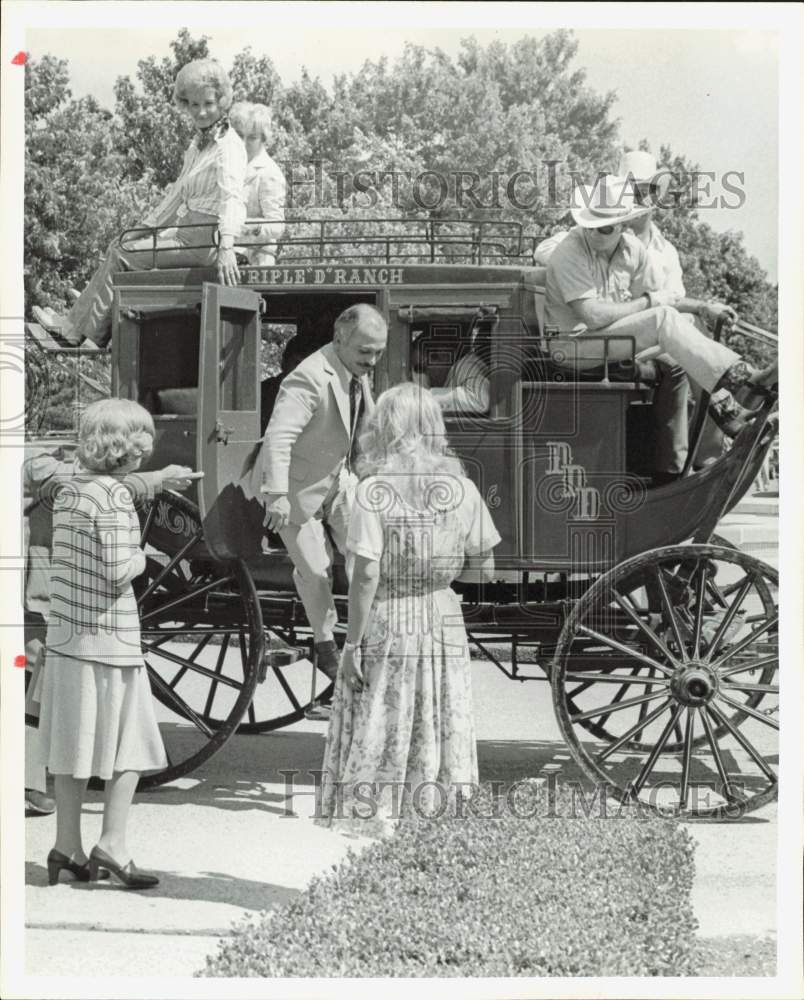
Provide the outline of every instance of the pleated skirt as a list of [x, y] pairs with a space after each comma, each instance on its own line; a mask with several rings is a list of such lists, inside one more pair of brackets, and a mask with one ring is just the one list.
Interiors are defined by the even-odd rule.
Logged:
[[110, 779], [115, 772], [129, 771], [146, 772], [164, 768], [167, 763], [164, 746], [157, 722], [145, 665], [117, 667], [48, 652], [44, 666], [39, 727], [39, 758], [53, 774], [68, 774], [80, 779], [95, 777]]

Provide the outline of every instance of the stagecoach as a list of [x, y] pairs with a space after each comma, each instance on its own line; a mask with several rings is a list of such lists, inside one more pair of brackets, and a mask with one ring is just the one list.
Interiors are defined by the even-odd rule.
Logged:
[[[235, 733], [260, 734], [292, 724], [328, 701], [333, 685], [312, 665], [308, 624], [292, 581], [290, 561], [276, 536], [265, 534], [254, 460], [270, 401], [263, 357], [289, 341], [304, 356], [331, 339], [334, 318], [351, 303], [370, 302], [388, 319], [389, 345], [375, 372], [375, 394], [411, 377], [413, 365], [426, 365], [433, 386], [442, 382], [481, 324], [489, 331], [491, 388], [488, 412], [447, 415], [448, 437], [491, 510], [503, 542], [495, 549], [496, 579], [487, 585], [458, 584], [470, 642], [513, 681], [548, 681], [558, 724], [577, 764], [588, 778], [621, 799], [693, 818], [737, 817], [770, 801], [776, 795], [778, 715], [778, 586], [776, 570], [715, 535], [719, 521], [748, 491], [776, 437], [775, 401], [770, 398], [721, 459], [698, 472], [692, 464], [708, 400], [702, 399], [692, 422], [690, 455], [683, 479], [655, 489], [648, 484], [653, 373], [634, 359], [610, 362], [610, 340], [600, 336], [597, 362], [573, 365], [572, 340], [544, 329], [544, 269], [532, 265], [534, 242], [517, 223], [377, 219], [348, 227], [334, 220], [289, 221], [274, 267], [242, 266], [240, 287], [218, 286], [213, 270], [160, 267], [157, 234], [153, 233], [153, 268], [116, 276], [111, 347], [112, 393], [142, 402], [154, 416], [158, 436], [149, 468], [177, 461], [205, 472], [187, 496], [165, 491], [140, 512], [147, 570], [137, 583], [144, 651], [154, 697], [174, 714], [162, 727], [169, 760], [166, 770], [143, 778], [144, 788], [173, 780], [204, 764]], [[41, 365], [42, 351], [68, 352], [30, 324], [28, 365]], [[337, 564], [333, 579], [343, 623], [346, 616], [345, 575]], [[743, 324], [742, 333], [769, 336]]]

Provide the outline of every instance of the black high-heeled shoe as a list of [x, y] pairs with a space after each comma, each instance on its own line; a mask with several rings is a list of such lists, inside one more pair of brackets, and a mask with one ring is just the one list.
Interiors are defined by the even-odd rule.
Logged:
[[[52, 849], [47, 858], [48, 880], [50, 887], [58, 883], [60, 871], [64, 869], [74, 875], [78, 881], [86, 882], [90, 881], [90, 867], [88, 861], [80, 865], [59, 851]], [[101, 874], [99, 878], [109, 878], [108, 871]]]
[[[89, 870], [89, 879], [93, 881], [112, 874], [122, 882], [125, 887], [133, 889], [140, 889], [151, 888], [159, 884], [159, 880], [156, 876], [138, 868], [132, 859], [123, 867], [103, 850], [95, 846], [90, 853], [88, 864]], [[107, 875], [100, 875], [104, 870]]]

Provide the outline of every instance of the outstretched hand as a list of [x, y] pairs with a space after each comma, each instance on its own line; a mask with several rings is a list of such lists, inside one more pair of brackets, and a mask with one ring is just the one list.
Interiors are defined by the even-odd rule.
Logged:
[[186, 490], [194, 479], [199, 478], [199, 474], [194, 474], [190, 467], [173, 464], [165, 467], [161, 470], [162, 482], [162, 489], [168, 490], [181, 491]]

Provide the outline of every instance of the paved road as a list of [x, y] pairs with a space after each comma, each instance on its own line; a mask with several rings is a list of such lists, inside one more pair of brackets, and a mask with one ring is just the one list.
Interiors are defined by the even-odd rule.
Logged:
[[[151, 893], [125, 893], [109, 882], [92, 888], [74, 883], [48, 888], [44, 860], [56, 834], [54, 817], [26, 819], [26, 968], [30, 975], [141, 976], [157, 970], [165, 976], [189, 975], [203, 968], [204, 958], [244, 913], [269, 909], [294, 897], [314, 875], [326, 871], [359, 844], [312, 825], [309, 771], [321, 766], [325, 725], [303, 722], [274, 734], [236, 738], [191, 776], [140, 796], [132, 816], [130, 843], [137, 864], [159, 870], [162, 883]], [[689, 827], [698, 844], [693, 902], [702, 935], [775, 933], [777, 811], [772, 804], [736, 823], [696, 823]], [[579, 777], [553, 716], [547, 684], [511, 682], [490, 664], [474, 664], [474, 696], [482, 779], [531, 777], [557, 770], [561, 781]], [[99, 836], [102, 804], [99, 793], [90, 793], [85, 812], [86, 847], [91, 846]], [[288, 800], [286, 784], [279, 771], [297, 769], [296, 794]]]
[[[75, 884], [47, 887], [44, 860], [55, 834], [54, 818], [26, 819], [26, 877], [27, 967], [30, 974], [109, 975], [108, 949], [114, 948], [116, 974], [140, 975], [158, 955], [164, 975], [188, 974], [203, 967], [203, 959], [245, 911], [257, 912], [288, 901], [316, 874], [338, 862], [357, 843], [312, 825], [309, 771], [321, 765], [324, 725], [305, 721], [287, 730], [262, 736], [236, 737], [194, 775], [141, 796], [132, 815], [130, 847], [138, 864], [160, 870], [162, 882], [153, 893], [125, 893], [110, 883], [92, 888]], [[775, 926], [775, 808], [769, 807], [738, 824], [693, 824], [692, 829], [699, 846], [694, 902], [702, 934], [773, 933]], [[494, 667], [477, 662], [473, 673], [482, 778], [533, 776], [559, 766], [563, 778], [578, 776], [553, 719], [547, 684], [519, 684], [506, 679]], [[99, 834], [102, 805], [98, 793], [90, 793], [85, 816], [86, 844], [91, 846]], [[292, 806], [298, 815], [290, 818], [282, 769], [299, 770]], [[109, 934], [98, 948], [98, 930]]]

